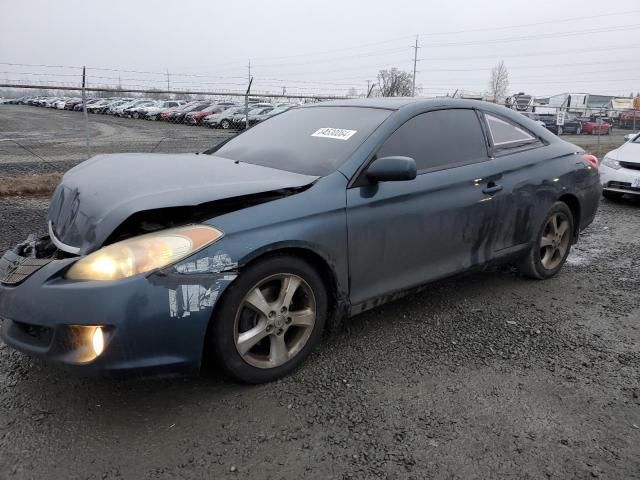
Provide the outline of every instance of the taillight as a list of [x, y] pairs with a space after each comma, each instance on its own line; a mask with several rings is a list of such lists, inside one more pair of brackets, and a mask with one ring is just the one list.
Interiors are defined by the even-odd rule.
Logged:
[[583, 154], [583, 156], [582, 157], [586, 164], [598, 169], [599, 165], [599, 163], [598, 159], [595, 155], [587, 154]]

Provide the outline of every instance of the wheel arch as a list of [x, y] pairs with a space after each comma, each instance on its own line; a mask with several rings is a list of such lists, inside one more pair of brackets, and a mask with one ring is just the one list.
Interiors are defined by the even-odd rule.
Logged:
[[580, 231], [581, 217], [581, 207], [579, 199], [573, 194], [567, 193], [559, 197], [558, 201], [566, 204], [569, 208], [572, 214], [573, 218], [573, 222], [572, 243], [576, 242]]
[[[329, 332], [335, 331], [348, 310], [347, 295], [342, 286], [332, 262], [325, 256], [308, 244], [293, 244], [287, 243], [266, 246], [251, 253], [238, 261], [238, 269], [239, 273], [253, 265], [272, 257], [289, 255], [299, 258], [310, 264], [319, 274], [327, 290], [328, 308], [328, 313], [325, 330]], [[221, 296], [216, 302], [210, 316], [203, 342], [201, 366], [205, 368], [210, 367], [211, 352], [208, 345], [213, 323], [222, 300], [227, 292], [223, 292]]]
[[330, 301], [330, 309], [335, 308], [342, 298], [346, 298], [346, 294], [339, 280], [334, 264], [328, 257], [312, 246], [305, 243], [282, 243], [263, 247], [249, 254], [242, 259], [238, 263], [240, 271], [258, 262], [270, 257], [275, 256], [291, 255], [302, 259], [308, 263], [318, 271], [327, 289]]

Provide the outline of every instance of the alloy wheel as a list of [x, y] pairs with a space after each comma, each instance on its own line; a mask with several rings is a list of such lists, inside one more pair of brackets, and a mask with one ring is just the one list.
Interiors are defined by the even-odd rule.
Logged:
[[236, 349], [245, 362], [255, 367], [265, 369], [278, 367], [295, 357], [304, 348], [314, 329], [317, 314], [315, 297], [311, 288], [305, 280], [295, 274], [281, 274], [271, 275], [251, 288], [241, 303], [235, 318], [234, 335]]
[[548, 270], [553, 270], [561, 264], [569, 247], [570, 239], [570, 234], [569, 230], [570, 224], [569, 220], [564, 214], [559, 212], [551, 216], [548, 220], [544, 228], [540, 241], [540, 258], [543, 267]]

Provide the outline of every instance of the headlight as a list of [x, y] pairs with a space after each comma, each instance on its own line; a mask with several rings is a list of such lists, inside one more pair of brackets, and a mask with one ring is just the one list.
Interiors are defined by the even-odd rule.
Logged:
[[617, 170], [621, 168], [622, 168], [620, 164], [617, 160], [612, 159], [611, 157], [605, 156], [601, 163], [603, 165]]
[[66, 274], [65, 278], [73, 280], [116, 280], [151, 271], [174, 263], [190, 255], [196, 251], [216, 241], [223, 236], [222, 232], [212, 227], [203, 225], [196, 225], [169, 229], [143, 235], [115, 243], [100, 249], [76, 262]]

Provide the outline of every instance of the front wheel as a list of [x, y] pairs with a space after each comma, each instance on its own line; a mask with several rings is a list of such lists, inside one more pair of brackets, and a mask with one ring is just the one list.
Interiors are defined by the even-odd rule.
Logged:
[[320, 339], [327, 315], [327, 293], [322, 279], [310, 265], [296, 257], [283, 255], [269, 258], [249, 267], [229, 287], [214, 314], [206, 346], [212, 349], [216, 360], [231, 377], [244, 383], [261, 383], [275, 380], [291, 372], [306, 358]]
[[220, 125], [222, 129], [230, 129], [231, 125], [230, 121], [225, 119], [221, 121]]
[[520, 262], [520, 270], [525, 276], [535, 279], [545, 279], [555, 276], [563, 266], [570, 251], [572, 235], [574, 228], [574, 221], [572, 213], [568, 206], [562, 202], [556, 202], [550, 210], [537, 234], [533, 245], [524, 258]]

